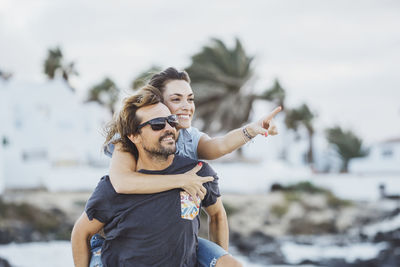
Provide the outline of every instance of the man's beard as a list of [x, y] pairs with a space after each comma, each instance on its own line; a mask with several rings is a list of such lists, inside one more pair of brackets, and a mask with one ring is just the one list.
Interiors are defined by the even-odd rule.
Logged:
[[[175, 133], [171, 131], [167, 132], [159, 138], [158, 147], [146, 147], [143, 143], [143, 149], [149, 154], [153, 157], [159, 158], [165, 160], [171, 155], [176, 153], [176, 144], [175, 142], [176, 138]], [[174, 139], [170, 142], [172, 142], [175, 144], [172, 146], [163, 146], [161, 140], [168, 136], [170, 136]]]

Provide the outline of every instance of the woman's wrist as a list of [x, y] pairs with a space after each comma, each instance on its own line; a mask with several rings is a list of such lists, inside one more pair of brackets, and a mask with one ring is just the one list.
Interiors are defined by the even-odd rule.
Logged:
[[179, 188], [184, 189], [184, 188], [186, 185], [185, 180], [185, 176], [181, 174], [176, 174], [172, 175], [173, 177], [173, 187], [175, 188]]
[[250, 124], [243, 127], [243, 134], [250, 140], [254, 138], [257, 134], [257, 133], [254, 129], [251, 124]]

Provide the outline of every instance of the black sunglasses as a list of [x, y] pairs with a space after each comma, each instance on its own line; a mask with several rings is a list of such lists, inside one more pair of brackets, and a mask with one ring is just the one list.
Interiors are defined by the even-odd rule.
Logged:
[[143, 123], [138, 126], [137, 130], [139, 130], [145, 126], [149, 124], [151, 126], [152, 130], [157, 131], [164, 129], [166, 125], [166, 121], [172, 127], [176, 127], [178, 124], [178, 119], [177, 115], [171, 115], [167, 117], [161, 117], [155, 118]]

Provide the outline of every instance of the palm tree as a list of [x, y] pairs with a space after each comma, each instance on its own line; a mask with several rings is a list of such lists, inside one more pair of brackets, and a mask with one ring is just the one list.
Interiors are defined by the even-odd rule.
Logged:
[[131, 88], [132, 90], [136, 90], [144, 86], [150, 79], [153, 75], [162, 71], [162, 68], [156, 65], [152, 65], [148, 70], [144, 71], [135, 77], [131, 84]]
[[203, 47], [202, 50], [191, 57], [191, 65], [186, 70], [190, 75], [192, 82], [192, 87], [195, 92], [196, 98], [196, 116], [203, 121], [202, 129], [209, 133], [214, 133], [229, 129], [238, 128], [248, 121], [254, 100], [259, 99], [267, 99], [262, 95], [257, 95], [252, 93], [252, 82], [254, 79], [254, 71], [252, 65], [253, 57], [248, 55], [239, 39], [236, 39], [234, 48], [228, 48], [220, 39], [212, 39], [211, 44]]
[[314, 129], [312, 124], [314, 117], [315, 119], [315, 114], [312, 113], [309, 108], [306, 104], [302, 104], [300, 107], [293, 109], [286, 109], [285, 123], [288, 129], [291, 129], [297, 132], [299, 127], [302, 126], [307, 130], [309, 141], [309, 145], [307, 154], [306, 158], [308, 163], [312, 166], [313, 160], [313, 142]]
[[56, 47], [56, 48], [48, 50], [48, 55], [44, 63], [44, 72], [47, 76], [51, 80], [55, 78], [56, 71], [62, 68], [62, 64], [63, 56], [61, 51], [59, 47]]
[[46, 59], [44, 63], [44, 72], [47, 77], [51, 80], [53, 80], [56, 76], [59, 73], [72, 91], [75, 91], [73, 87], [70, 84], [70, 77], [74, 75], [78, 75], [78, 73], [75, 68], [75, 63], [73, 62], [68, 63], [64, 63], [63, 54], [60, 48], [58, 47], [57, 47], [53, 49], [48, 49], [48, 54]]
[[106, 107], [110, 110], [111, 114], [114, 114], [115, 108], [114, 110], [114, 106], [118, 99], [119, 94], [119, 90], [116, 85], [111, 79], [106, 77], [103, 81], [98, 84], [94, 86], [89, 90], [89, 94], [87, 100], [86, 99], [87, 102], [94, 101]]
[[[281, 106], [283, 110], [282, 111], [281, 113], [285, 115], [286, 114], [285, 103], [286, 97], [286, 93], [285, 91], [279, 82], [276, 78], [272, 87], [266, 90], [265, 91], [262, 95], [265, 99], [273, 103], [278, 106]], [[279, 158], [283, 160], [287, 160], [288, 151], [289, 147], [287, 146], [283, 146], [279, 149], [281, 149], [280, 153]], [[287, 135], [284, 134], [283, 137], [287, 139]]]
[[331, 128], [326, 129], [326, 135], [328, 140], [334, 147], [336, 151], [342, 160], [342, 165], [341, 172], [348, 172], [348, 166], [349, 162], [352, 158], [363, 157], [368, 154], [368, 150], [363, 148], [362, 141], [359, 137], [356, 136], [353, 132], [349, 131], [344, 131], [338, 126]]
[[285, 103], [286, 93], [285, 91], [280, 84], [277, 78], [274, 81], [274, 85], [269, 89], [265, 91], [262, 95], [265, 99], [274, 103], [275, 105], [283, 107], [282, 108], [284, 113], [285, 111], [285, 107], [284, 109]]

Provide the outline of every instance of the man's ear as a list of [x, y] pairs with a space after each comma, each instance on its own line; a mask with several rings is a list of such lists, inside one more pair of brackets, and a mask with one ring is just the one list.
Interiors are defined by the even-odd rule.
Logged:
[[140, 142], [141, 140], [141, 138], [139, 134], [130, 134], [132, 135], [128, 135], [128, 137], [132, 143], [136, 144]]

